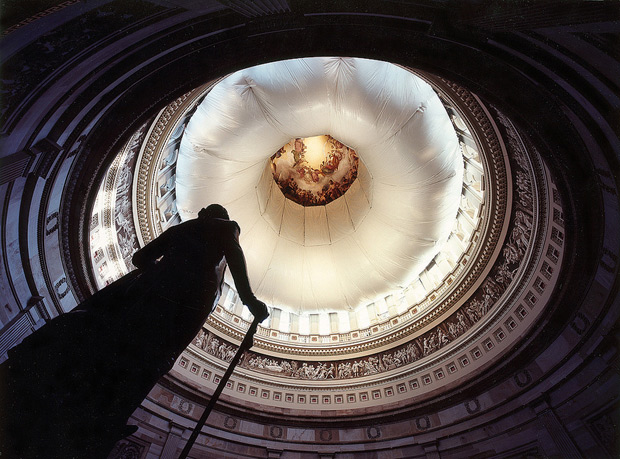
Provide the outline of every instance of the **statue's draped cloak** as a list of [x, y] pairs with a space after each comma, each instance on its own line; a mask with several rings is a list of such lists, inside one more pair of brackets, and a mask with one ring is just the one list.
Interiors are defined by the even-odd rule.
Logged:
[[[169, 371], [177, 357], [196, 335], [219, 298], [225, 269], [228, 263], [241, 299], [246, 305], [258, 300], [252, 294], [246, 272], [245, 262], [238, 240], [240, 230], [235, 221], [199, 218], [172, 227], [136, 253], [133, 260], [137, 269], [95, 294], [72, 311], [57, 318], [29, 337], [10, 353], [8, 364], [2, 371], [11, 375], [3, 401], [10, 418], [4, 420], [9, 435], [13, 436], [26, 457], [34, 457], [42, 451], [49, 457], [60, 457], [80, 449], [94, 457], [104, 457], [116, 440], [120, 439], [126, 420], [148, 394], [159, 378]], [[32, 434], [37, 431], [34, 444]]]

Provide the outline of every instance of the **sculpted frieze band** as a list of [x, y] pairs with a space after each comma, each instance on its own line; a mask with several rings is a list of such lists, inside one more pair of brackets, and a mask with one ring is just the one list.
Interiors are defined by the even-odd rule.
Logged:
[[[521, 280], [523, 274], [517, 274], [525, 259], [529, 257], [535, 234], [536, 208], [533, 165], [522, 150], [523, 144], [511, 140], [509, 148], [512, 161], [512, 177], [515, 184], [511, 223], [500, 254], [486, 279], [471, 297], [461, 307], [435, 328], [391, 350], [353, 359], [314, 361], [278, 358], [254, 352], [245, 353], [240, 365], [244, 368], [261, 373], [297, 380], [339, 380], [359, 378], [388, 371], [408, 365], [433, 354], [465, 334], [490, 313], [499, 304], [499, 300]], [[204, 329], [193, 343], [221, 360], [227, 361], [237, 347], [223, 341], [221, 337], [211, 333]]]
[[[490, 275], [471, 298], [455, 313], [434, 329], [392, 350], [356, 359], [326, 362], [311, 362], [277, 358], [263, 355], [253, 352], [246, 352], [239, 366], [251, 370], [294, 379], [307, 380], [348, 379], [367, 376], [392, 370], [407, 365], [432, 354], [463, 335], [492, 310], [496, 303], [511, 284], [515, 274], [526, 254], [532, 232], [532, 217], [517, 209], [514, 219], [510, 235], [497, 262]], [[211, 355], [226, 362], [231, 360], [237, 347], [223, 341], [220, 337], [203, 329], [195, 339], [194, 344]]]

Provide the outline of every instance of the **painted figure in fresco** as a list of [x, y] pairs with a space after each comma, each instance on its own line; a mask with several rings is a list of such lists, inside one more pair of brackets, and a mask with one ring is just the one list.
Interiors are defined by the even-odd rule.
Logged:
[[294, 147], [292, 152], [294, 160], [294, 164], [295, 166], [303, 160], [303, 155], [306, 149], [306, 147], [303, 142], [303, 139], [299, 138], [296, 138], [294, 142]]
[[[287, 198], [304, 206], [324, 205], [342, 196], [349, 188], [357, 176], [359, 159], [355, 151], [330, 136], [326, 136], [324, 148], [325, 157], [317, 169], [306, 160], [307, 146], [301, 138], [292, 139], [286, 146], [279, 149], [271, 158], [271, 168], [273, 177], [283, 193]], [[284, 161], [280, 161], [285, 155], [289, 158]]]
[[321, 171], [326, 175], [330, 175], [334, 173], [338, 168], [343, 156], [341, 150], [337, 149], [338, 150], [332, 150], [329, 155], [327, 159], [322, 162], [321, 167]]
[[[173, 227], [135, 253], [132, 260], [137, 269], [97, 293], [70, 312], [56, 318], [26, 339], [9, 353], [9, 360], [0, 366], [1, 390], [0, 451], [15, 450], [14, 457], [33, 458], [106, 457], [116, 441], [136, 430], [125, 422], [161, 377], [169, 371], [179, 355], [196, 336], [218, 300], [226, 266], [230, 267], [240, 299], [258, 319], [268, 317], [267, 307], [254, 296], [248, 280], [244, 256], [239, 243], [239, 225], [230, 219], [222, 206], [212, 205], [199, 212], [198, 218]], [[10, 439], [11, 445], [1, 444]]]

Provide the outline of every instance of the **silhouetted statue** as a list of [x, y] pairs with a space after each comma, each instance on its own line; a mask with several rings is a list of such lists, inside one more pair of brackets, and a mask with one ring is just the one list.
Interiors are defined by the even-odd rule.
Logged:
[[[241, 300], [258, 319], [268, 317], [267, 307], [253, 295], [248, 279], [244, 256], [238, 241], [240, 230], [222, 206], [214, 204], [200, 211], [198, 218], [173, 227], [135, 253], [132, 260], [137, 269], [95, 294], [72, 311], [55, 319], [27, 338], [9, 353], [9, 360], [3, 364], [2, 411], [0, 448], [12, 448], [16, 457], [31, 458], [106, 458], [115, 442], [134, 431], [125, 422], [147, 395], [158, 379], [169, 371], [179, 355], [195, 337], [219, 298], [225, 270], [228, 263]], [[11, 457], [3, 451], [2, 458]]]

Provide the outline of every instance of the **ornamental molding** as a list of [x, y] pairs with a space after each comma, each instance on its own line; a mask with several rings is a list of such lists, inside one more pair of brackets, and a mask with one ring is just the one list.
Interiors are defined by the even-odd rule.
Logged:
[[154, 179], [157, 175], [153, 172], [162, 148], [166, 143], [178, 121], [195, 103], [197, 93], [201, 92], [200, 88], [183, 95], [164, 108], [157, 117], [151, 127], [139, 155], [137, 162], [136, 177], [133, 190], [134, 216], [138, 230], [138, 235], [141, 245], [146, 245], [162, 232], [161, 221], [155, 217], [153, 209], [157, 209], [153, 191], [155, 187]]

